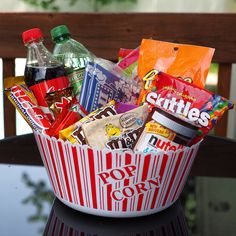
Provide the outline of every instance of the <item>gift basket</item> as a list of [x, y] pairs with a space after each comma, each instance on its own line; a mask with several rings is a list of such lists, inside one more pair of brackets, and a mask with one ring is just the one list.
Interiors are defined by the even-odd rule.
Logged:
[[7, 96], [33, 129], [36, 141], [55, 194], [63, 203], [77, 210], [97, 215], [113, 217], [132, 217], [146, 215], [163, 210], [175, 202], [181, 193], [189, 173], [200, 144], [204, 137], [216, 124], [226, 110], [233, 108], [233, 103], [227, 99], [208, 91], [203, 88], [214, 51], [212, 48], [182, 44], [177, 44], [155, 40], [143, 39], [140, 46], [132, 50], [120, 49], [118, 62], [114, 63], [97, 57], [91, 53], [81, 44], [70, 38], [70, 34], [66, 26], [59, 26], [50, 31], [56, 44], [53, 55], [44, 47], [42, 32], [37, 28], [23, 32], [23, 40], [28, 49], [28, 55], [24, 77], [7, 78], [4, 85]]

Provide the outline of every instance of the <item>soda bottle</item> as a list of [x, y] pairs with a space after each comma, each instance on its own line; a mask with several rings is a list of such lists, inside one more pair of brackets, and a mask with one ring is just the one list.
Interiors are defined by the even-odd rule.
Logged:
[[81, 90], [84, 74], [85, 68], [88, 61], [93, 61], [93, 56], [82, 44], [71, 38], [70, 33], [66, 25], [61, 25], [52, 29], [51, 32], [52, 39], [55, 43], [55, 48], [54, 46], [53, 54], [57, 59], [63, 63], [67, 72], [68, 77], [73, 88], [73, 93], [76, 97], [78, 101], [79, 95]]
[[32, 91], [35, 96], [39, 106], [40, 106], [50, 119], [53, 119], [52, 113], [49, 109], [45, 99], [46, 93], [52, 92], [63, 89], [69, 87], [69, 82], [66, 71], [62, 63], [57, 60], [46, 48], [43, 43], [43, 34], [39, 28], [34, 28], [23, 32], [22, 37], [24, 43], [28, 50], [26, 65], [25, 70], [25, 82], [28, 87]]

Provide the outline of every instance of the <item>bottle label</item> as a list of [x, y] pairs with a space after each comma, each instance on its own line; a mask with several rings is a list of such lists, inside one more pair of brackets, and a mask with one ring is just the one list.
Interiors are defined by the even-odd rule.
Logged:
[[45, 80], [39, 83], [29, 87], [32, 92], [33, 92], [39, 106], [41, 106], [46, 113], [50, 112], [48, 108], [48, 106], [45, 99], [46, 93], [52, 92], [63, 89], [69, 87], [69, 81], [67, 77], [66, 76], [62, 76], [64, 77], [61, 77], [49, 80]]
[[71, 85], [73, 88], [73, 94], [77, 96], [77, 95], [81, 94], [80, 93], [83, 81], [84, 74], [85, 70], [85, 68], [81, 68], [81, 69], [76, 70], [69, 74], [68, 75], [69, 80]]

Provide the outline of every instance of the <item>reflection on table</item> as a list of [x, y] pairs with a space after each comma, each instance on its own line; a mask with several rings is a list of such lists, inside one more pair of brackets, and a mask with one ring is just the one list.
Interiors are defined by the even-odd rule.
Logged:
[[183, 236], [188, 236], [188, 230], [183, 210], [179, 200], [174, 205], [162, 212], [150, 216], [135, 218], [108, 218], [89, 215], [70, 209], [58, 200], [56, 199], [54, 203], [44, 232], [44, 236], [65, 236], [78, 235], [89, 236], [93, 235], [100, 236], [162, 236], [170, 235]]

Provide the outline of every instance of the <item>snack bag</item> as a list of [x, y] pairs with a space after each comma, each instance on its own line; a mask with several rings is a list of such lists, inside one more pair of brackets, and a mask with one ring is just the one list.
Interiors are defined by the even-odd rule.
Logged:
[[[133, 50], [124, 49], [120, 49], [119, 55], [119, 59], [120, 59], [118, 63], [117, 64], [120, 68], [124, 70], [124, 71], [128, 77], [128, 78], [136, 80], [138, 79], [137, 76], [137, 71], [139, 52], [139, 48], [137, 48]], [[122, 55], [124, 57], [121, 57]], [[121, 53], [121, 56], [120, 55]]]
[[[150, 107], [158, 107], [172, 113], [180, 118], [184, 118], [200, 127], [198, 131], [198, 136], [202, 138], [215, 126], [217, 122], [222, 116], [225, 111], [233, 108], [233, 103], [225, 98], [219, 95], [214, 94], [210, 92], [195, 85], [174, 77], [165, 73], [154, 70], [150, 72], [151, 76], [145, 80], [146, 82], [143, 90], [140, 95], [140, 101], [148, 103]], [[200, 139], [195, 138], [193, 143]]]
[[[135, 81], [128, 80], [122, 73], [120, 68], [115, 68], [115, 65], [112, 70], [107, 70], [105, 65], [103, 61], [102, 67], [99, 63], [89, 62], [86, 68], [89, 72], [89, 81], [86, 77], [83, 83], [81, 92], [80, 97], [80, 103], [85, 109], [89, 113], [107, 104], [109, 101], [114, 99], [117, 102], [136, 103], [140, 91], [139, 87]], [[110, 67], [110, 61], [109, 63], [108, 67]], [[94, 69], [92, 73], [92, 68]]]
[[11, 77], [4, 79], [4, 91], [8, 98], [26, 121], [30, 126], [33, 129], [40, 132], [45, 132], [45, 130], [49, 129], [51, 123], [46, 115], [41, 108], [42, 107], [39, 107], [33, 94], [26, 86], [24, 81], [24, 77], [20, 76], [18, 77]]
[[118, 63], [127, 56], [134, 50], [132, 49], [130, 49], [120, 48], [118, 54]]
[[73, 99], [72, 92], [73, 88], [72, 87], [68, 87], [60, 90], [57, 90], [53, 92], [46, 93], [45, 100], [47, 103], [50, 110], [52, 111], [55, 118], [61, 113], [63, 109], [71, 103]]
[[148, 39], [143, 39], [140, 48], [138, 63], [138, 74], [140, 78], [143, 78], [150, 70], [155, 69], [177, 77], [194, 84], [202, 88], [205, 86], [206, 79], [213, 55], [215, 50], [212, 48], [184, 44], [180, 44], [160, 41]]
[[63, 107], [62, 111], [58, 114], [54, 122], [53, 121], [51, 127], [47, 130], [47, 134], [50, 136], [53, 136], [57, 138], [59, 137], [59, 132], [72, 125], [82, 118], [80, 109], [79, 111], [77, 107], [76, 108], [74, 107], [79, 105], [80, 104], [74, 104], [76, 105], [70, 104], [66, 105], [68, 106]]
[[82, 129], [84, 133], [87, 144], [93, 147], [100, 148], [100, 149], [104, 148], [113, 149], [133, 149], [133, 146], [139, 134], [148, 114], [148, 107], [146, 103], [144, 105], [124, 113], [108, 117], [94, 121], [90, 123], [86, 123], [82, 125]]
[[83, 131], [82, 130], [82, 124], [91, 122], [95, 120], [114, 115], [118, 114], [117, 113], [115, 107], [115, 103], [114, 101], [110, 101], [109, 103], [93, 112], [83, 118], [77, 122], [73, 124], [65, 129], [61, 130], [59, 133], [59, 137], [64, 140], [68, 140], [72, 143], [78, 143], [82, 145], [86, 144], [86, 142]]
[[132, 104], [120, 103], [116, 103], [115, 106], [115, 108], [118, 114], [123, 113], [124, 113], [133, 109], [137, 108], [137, 105]]

